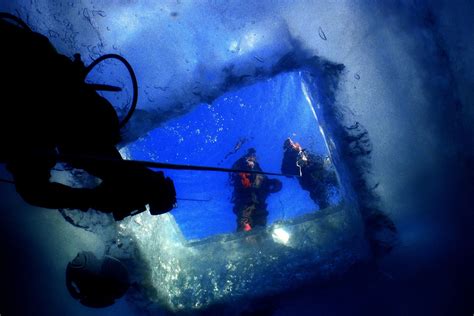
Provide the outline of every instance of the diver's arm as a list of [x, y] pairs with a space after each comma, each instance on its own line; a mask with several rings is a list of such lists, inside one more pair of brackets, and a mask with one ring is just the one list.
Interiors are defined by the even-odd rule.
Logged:
[[97, 189], [74, 188], [58, 183], [49, 181], [50, 177], [50, 169], [54, 166], [56, 162], [52, 153], [48, 151], [44, 151], [45, 155], [41, 156], [24, 154], [23, 156], [19, 155], [7, 162], [7, 169], [12, 175], [16, 186], [16, 190], [25, 201], [33, 205], [42, 207], [55, 209], [60, 208], [66, 208], [89, 209], [98, 199]]
[[28, 181], [28, 182], [20, 181], [16, 180], [16, 189], [17, 191], [25, 201], [33, 205], [41, 207], [54, 209], [63, 208], [71, 208], [85, 210], [92, 207], [92, 206], [97, 199], [97, 195], [94, 191], [94, 189], [82, 189], [72, 188], [62, 184], [53, 182], [46, 182], [40, 183]]
[[74, 188], [55, 182], [28, 182], [16, 181], [16, 190], [26, 202], [36, 206], [53, 209], [65, 208], [76, 209], [86, 211], [91, 208], [103, 212], [108, 213], [112, 212], [126, 216], [137, 210], [144, 210], [146, 205], [151, 202], [147, 200], [145, 196], [135, 194], [125, 187], [121, 187], [106, 185], [100, 185], [94, 189], [84, 188]]
[[103, 180], [99, 186], [93, 189], [83, 188], [74, 188], [55, 182], [50, 182], [50, 168], [54, 165], [54, 161], [46, 162], [39, 159], [25, 159], [21, 161], [10, 162], [7, 167], [14, 177], [17, 191], [27, 202], [37, 206], [54, 209], [61, 208], [72, 208], [86, 210], [90, 208], [105, 212], [112, 212], [120, 214], [119, 218], [129, 215], [137, 210], [145, 209], [146, 204], [150, 205], [150, 214], [160, 214], [171, 210], [176, 200], [176, 194], [173, 183], [169, 178], [165, 178], [163, 172], [155, 172], [141, 166], [127, 166], [122, 164], [120, 158], [116, 162], [112, 161], [94, 163], [78, 160], [78, 164], [85, 169], [92, 171]]

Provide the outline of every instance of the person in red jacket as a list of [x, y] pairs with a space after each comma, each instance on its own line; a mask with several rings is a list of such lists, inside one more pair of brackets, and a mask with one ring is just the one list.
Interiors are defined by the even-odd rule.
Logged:
[[232, 198], [234, 204], [233, 211], [237, 216], [237, 231], [249, 231], [258, 226], [262, 227], [266, 226], [268, 214], [266, 200], [270, 193], [274, 193], [280, 191], [282, 186], [281, 182], [276, 179], [269, 179], [267, 176], [244, 171], [263, 171], [257, 161], [256, 152], [255, 148], [250, 148], [246, 154], [234, 163], [232, 168], [236, 170], [244, 170], [242, 172], [231, 174], [230, 181], [234, 188]]

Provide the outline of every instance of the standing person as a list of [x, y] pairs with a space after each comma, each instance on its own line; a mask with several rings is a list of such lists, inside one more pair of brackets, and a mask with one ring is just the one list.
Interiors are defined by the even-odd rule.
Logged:
[[290, 174], [299, 175], [298, 181], [303, 189], [309, 192], [312, 200], [318, 205], [321, 210], [329, 206], [329, 191], [331, 187], [336, 187], [338, 183], [336, 173], [329, 168], [329, 160], [320, 155], [311, 153], [307, 150], [302, 148], [300, 144], [294, 142], [288, 137], [283, 144], [284, 155], [281, 170], [285, 174]]
[[282, 186], [281, 182], [276, 179], [269, 179], [266, 175], [245, 172], [246, 170], [251, 171], [263, 171], [257, 161], [256, 152], [255, 148], [250, 148], [246, 154], [235, 162], [232, 168], [236, 170], [244, 170], [242, 172], [231, 174], [231, 183], [234, 188], [232, 199], [234, 204], [233, 211], [237, 216], [237, 231], [249, 231], [258, 226], [266, 226], [268, 214], [266, 200], [270, 193], [274, 193], [280, 191]]

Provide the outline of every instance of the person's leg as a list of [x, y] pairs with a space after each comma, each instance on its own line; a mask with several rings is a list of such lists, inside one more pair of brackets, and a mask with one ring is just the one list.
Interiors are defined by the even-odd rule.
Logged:
[[267, 225], [268, 211], [265, 209], [256, 209], [253, 214], [252, 219], [252, 227], [254, 227], [259, 226], [264, 227]]
[[324, 209], [328, 207], [329, 205], [329, 200], [328, 193], [326, 188], [322, 188], [318, 186], [315, 186], [310, 192], [310, 196], [313, 201], [319, 206], [319, 209]]
[[251, 205], [242, 205], [240, 206], [239, 206], [236, 213], [237, 215], [237, 231], [247, 231], [251, 230], [253, 226], [252, 219], [252, 214], [255, 208], [255, 206]]

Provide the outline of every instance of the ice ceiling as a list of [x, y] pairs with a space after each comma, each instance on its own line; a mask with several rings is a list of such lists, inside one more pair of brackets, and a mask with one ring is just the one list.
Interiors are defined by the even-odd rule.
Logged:
[[[175, 1], [165, 2], [113, 1], [0, 1], [0, 10], [17, 13], [36, 31], [47, 35], [60, 52], [69, 56], [79, 51], [87, 64], [104, 53], [119, 53], [128, 59], [136, 71], [140, 86], [138, 111], [124, 132], [124, 145], [134, 140], [171, 119], [187, 113], [203, 101], [209, 103], [227, 92], [272, 77], [281, 72], [309, 67], [330, 74], [337, 67], [337, 80], [328, 74], [322, 88], [328, 95], [327, 126], [332, 135], [339, 140], [341, 157], [348, 171], [347, 182], [363, 179], [362, 191], [355, 194], [358, 204], [370, 209], [375, 195], [379, 206], [394, 220], [405, 253], [413, 254], [424, 248], [422, 255], [430, 260], [442, 256], [450, 234], [455, 234], [456, 224], [445, 207], [455, 205], [449, 197], [463, 171], [461, 162], [448, 172], [446, 166], [472, 156], [473, 141], [472, 108], [465, 106], [473, 103], [473, 33], [472, 7], [467, 0], [452, 6], [442, 0], [427, 4], [416, 1], [397, 1], [381, 3], [374, 1], [260, 1], [256, 3], [236, 1]], [[169, 293], [169, 297], [155, 296], [156, 300], [175, 309], [183, 301], [203, 304], [204, 297], [218, 298], [227, 285], [212, 283], [239, 265], [229, 257], [230, 266], [222, 265], [221, 256], [212, 260], [210, 275], [189, 273], [198, 279], [184, 279], [174, 274], [151, 274], [156, 283], [169, 276], [178, 289], [187, 289], [204, 284], [219, 291], [194, 296], [164, 288], [162, 293]], [[349, 249], [347, 263], [365, 253], [362, 238], [346, 245], [353, 228], [361, 238], [360, 219], [350, 216], [357, 224], [346, 226], [344, 218], [337, 220], [333, 230], [325, 230], [327, 240], [336, 240], [331, 246]], [[111, 62], [91, 74], [92, 78], [124, 86], [126, 91], [112, 97], [122, 107], [126, 105], [131, 93], [125, 70]], [[172, 231], [172, 225], [163, 225], [167, 218], [140, 218], [118, 227], [119, 233], [145, 224], [135, 242], [143, 249], [150, 243], [140, 243], [146, 238], [159, 238], [151, 233], [156, 225]], [[147, 259], [165, 266], [182, 266], [196, 259], [192, 249], [184, 249], [180, 257], [165, 251]], [[257, 288], [244, 286], [236, 291], [244, 296], [253, 291], [265, 291], [274, 285], [263, 284], [256, 273], [249, 280], [250, 284], [261, 284]], [[166, 250], [177, 246], [178, 237], [156, 242]], [[370, 170], [366, 160], [357, 160], [356, 150], [366, 151], [370, 156]], [[360, 147], [350, 138], [370, 139], [370, 147]], [[262, 270], [271, 259], [270, 255], [262, 258]], [[284, 283], [283, 279], [275, 278], [275, 288]], [[316, 225], [329, 225], [329, 216]], [[318, 255], [310, 248], [310, 259]], [[342, 132], [356, 129], [356, 135]], [[196, 271], [206, 263], [198, 261]], [[248, 258], [258, 254], [248, 250]], [[222, 244], [216, 241], [217, 250]]]

